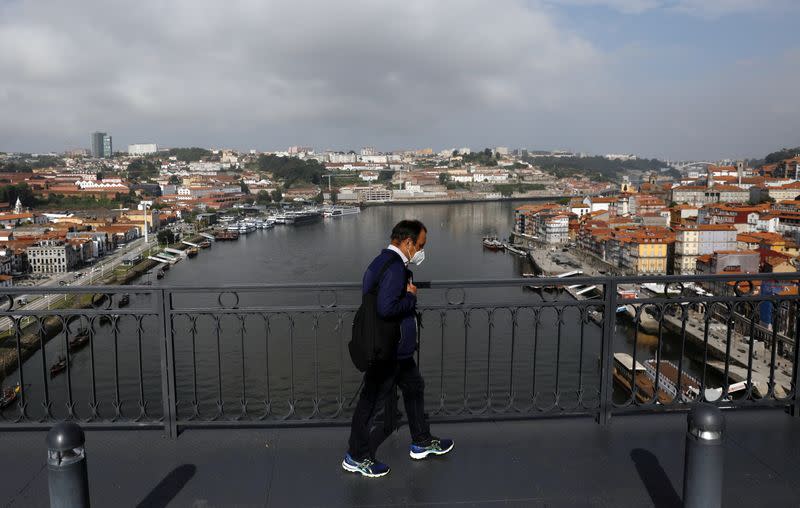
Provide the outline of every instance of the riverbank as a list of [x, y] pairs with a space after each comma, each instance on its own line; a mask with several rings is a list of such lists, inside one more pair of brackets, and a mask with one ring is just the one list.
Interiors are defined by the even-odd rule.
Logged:
[[396, 200], [381, 202], [376, 202], [362, 203], [363, 207], [400, 205], [403, 206], [411, 205], [452, 204], [479, 203], [512, 202], [537, 201], [548, 201], [559, 200], [568, 197], [586, 197], [584, 196], [545, 195], [541, 196], [536, 195], [532, 196], [516, 196], [486, 199], [437, 199], [405, 200]]

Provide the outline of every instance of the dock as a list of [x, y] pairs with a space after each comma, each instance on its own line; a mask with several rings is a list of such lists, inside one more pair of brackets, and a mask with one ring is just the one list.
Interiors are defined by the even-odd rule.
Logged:
[[[707, 346], [709, 355], [715, 359], [707, 362], [709, 366], [724, 375], [725, 371], [725, 358], [729, 356], [729, 368], [728, 377], [734, 381], [741, 381], [746, 380], [750, 346], [748, 339], [735, 332], [731, 332], [730, 355], [726, 355], [727, 341], [725, 336], [721, 337], [709, 327]], [[752, 373], [751, 378], [755, 388], [759, 391], [767, 389], [770, 376], [769, 352], [762, 347], [763, 355], [752, 359]], [[705, 347], [704, 332], [705, 325], [694, 318], [688, 318], [686, 325], [686, 340], [700, 347]], [[776, 391], [782, 390], [784, 394], [791, 390], [791, 375], [776, 366], [774, 376]], [[681, 334], [682, 320], [676, 317], [666, 314], [663, 319], [664, 327], [677, 334]], [[754, 345], [754, 352], [758, 351]]]

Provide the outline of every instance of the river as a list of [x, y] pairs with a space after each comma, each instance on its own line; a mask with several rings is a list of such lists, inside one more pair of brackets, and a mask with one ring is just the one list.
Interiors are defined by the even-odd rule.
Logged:
[[[172, 307], [181, 310], [172, 320], [179, 413], [185, 419], [196, 413], [208, 419], [224, 411], [224, 417], [265, 414], [268, 420], [295, 411], [295, 416], [332, 415], [342, 401], [347, 402], [358, 384], [359, 375], [349, 363], [345, 346], [352, 314], [332, 307], [323, 312], [277, 313], [245, 310], [274, 305], [315, 305], [319, 303], [354, 304], [358, 299], [357, 291], [319, 292], [312, 290], [297, 291], [240, 292], [237, 296], [210, 291], [189, 291], [175, 295]], [[597, 405], [600, 326], [582, 317], [576, 306], [536, 310], [526, 307], [541, 297], [523, 289], [487, 287], [465, 291], [466, 302], [482, 308], [424, 312], [419, 363], [427, 381], [427, 402], [432, 411], [485, 410], [487, 397], [494, 408], [535, 406], [544, 410], [558, 402], [563, 409], [577, 408], [580, 393], [586, 406]], [[160, 281], [152, 273], [139, 282], [173, 286], [288, 283], [359, 282], [366, 264], [388, 243], [392, 226], [401, 219], [414, 218], [424, 222], [428, 230], [425, 262], [414, 269], [416, 281], [436, 280], [509, 279], [533, 270], [522, 257], [482, 249], [481, 238], [486, 235], [509, 236], [516, 202], [372, 206], [361, 213], [302, 226], [281, 226], [244, 235], [236, 242], [220, 242], [173, 266]], [[95, 400], [98, 414], [105, 418], [121, 413], [123, 419], [133, 418], [145, 411], [144, 422], [161, 414], [161, 381], [157, 315], [143, 317], [121, 316], [115, 327], [95, 320], [91, 346], [71, 356], [70, 379], [64, 374], [51, 378], [44, 371], [66, 349], [63, 334], [47, 344], [45, 361], [38, 352], [23, 367], [29, 416], [41, 419], [49, 401], [51, 414], [64, 417], [69, 399], [80, 418], [90, 417]], [[459, 297], [460, 293], [421, 289], [420, 306], [434, 306]], [[621, 322], [615, 337], [615, 351], [632, 351], [634, 332]], [[132, 293], [130, 309], [153, 309], [153, 295]], [[200, 316], [189, 309], [218, 306], [218, 301], [241, 310]], [[639, 334], [639, 361], [651, 356], [657, 343]], [[664, 343], [664, 357], [677, 360], [681, 350]], [[10, 407], [3, 414], [13, 418], [18, 408]], [[696, 372], [697, 364], [686, 361]]]

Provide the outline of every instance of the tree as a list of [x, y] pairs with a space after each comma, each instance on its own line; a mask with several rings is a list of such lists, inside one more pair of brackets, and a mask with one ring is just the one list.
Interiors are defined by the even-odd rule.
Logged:
[[143, 159], [137, 159], [130, 163], [127, 169], [128, 179], [137, 180], [153, 177], [158, 175], [158, 171], [153, 162]]
[[269, 192], [265, 190], [261, 189], [257, 194], [256, 201], [258, 204], [262, 204], [264, 205], [272, 203], [272, 199]]
[[795, 148], [784, 148], [778, 151], [768, 154], [765, 158], [765, 163], [770, 164], [781, 162], [781, 161], [795, 157], [800, 154], [800, 146]]
[[483, 152], [483, 155], [487, 158], [491, 158], [492, 156], [492, 150], [489, 148], [485, 148]]
[[261, 171], [271, 172], [275, 178], [279, 178], [284, 180], [284, 187], [289, 188], [296, 182], [320, 184], [325, 167], [315, 160], [310, 160], [306, 161], [295, 157], [280, 157], [269, 154], [261, 154], [258, 159], [258, 169]]
[[282, 193], [281, 193], [280, 189], [275, 189], [271, 194], [272, 200], [276, 203], [280, 203], [283, 199]]
[[392, 180], [393, 175], [393, 171], [387, 170], [383, 170], [379, 172], [378, 181], [379, 182], [387, 182]]
[[456, 157], [459, 153], [459, 151], [457, 150], [453, 150], [452, 152], [452, 156]]
[[21, 183], [14, 185], [6, 185], [0, 188], [0, 201], [9, 203], [12, 207], [18, 198], [21, 202], [23, 206], [30, 207], [34, 206], [36, 203], [36, 199], [31, 188], [25, 183]]
[[96, 174], [96, 178], [98, 181], [102, 181], [104, 176], [102, 171], [98, 171]]
[[323, 192], [321, 192], [312, 200], [317, 204], [322, 204], [324, 201], [324, 196]]
[[174, 232], [168, 229], [158, 231], [157, 238], [159, 244], [171, 244], [175, 242], [175, 236]]
[[182, 182], [181, 182], [180, 178], [176, 175], [171, 175], [168, 181], [169, 184], [174, 185], [181, 185]]
[[243, 179], [241, 181], [240, 179], [240, 184], [241, 192], [244, 194], [250, 194], [250, 192], [249, 188], [246, 184]]
[[338, 201], [338, 193], [334, 190], [330, 191], [331, 201], [332, 204], [336, 204]]
[[450, 175], [446, 173], [440, 173], [438, 177], [439, 181], [439, 184], [444, 185], [446, 185], [450, 178]]
[[195, 147], [189, 148], [174, 148], [169, 150], [169, 155], [177, 157], [178, 160], [186, 162], [193, 162], [200, 161], [201, 159], [212, 155], [210, 151], [206, 149]]

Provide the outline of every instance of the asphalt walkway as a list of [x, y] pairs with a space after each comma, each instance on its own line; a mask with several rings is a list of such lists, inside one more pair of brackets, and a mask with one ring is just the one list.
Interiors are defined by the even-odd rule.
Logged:
[[[380, 457], [393, 467], [389, 477], [368, 480], [339, 469], [347, 437], [346, 428], [237, 429], [187, 430], [175, 442], [163, 438], [158, 431], [90, 431], [87, 441], [92, 506], [273, 506], [277, 507], [394, 506], [662, 506], [679, 506], [682, 487], [685, 414], [615, 417], [606, 429], [585, 418], [553, 419], [530, 421], [441, 424], [433, 426], [435, 434], [455, 438], [456, 447], [450, 455], [418, 462], [407, 457], [407, 428], [389, 438], [380, 451]], [[727, 412], [725, 506], [796, 506], [800, 497], [800, 422], [777, 410]], [[42, 432], [5, 432], [0, 437], [3, 484], [0, 501], [5, 506], [48, 506], [44, 437]]]

